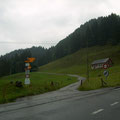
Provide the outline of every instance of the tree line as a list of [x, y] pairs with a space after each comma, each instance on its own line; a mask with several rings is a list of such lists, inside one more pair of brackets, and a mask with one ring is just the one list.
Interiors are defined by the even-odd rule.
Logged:
[[108, 45], [106, 44], [116, 45], [120, 43], [120, 16], [112, 13], [111, 15], [103, 17], [100, 17], [96, 19], [92, 19], [79, 27], [75, 31], [59, 42], [56, 46], [52, 46], [51, 48], [47, 49], [43, 47], [39, 46], [40, 47], [35, 47], [33, 46], [32, 48], [16, 50], [5, 55], [0, 57], [0, 76], [3, 76], [16, 73], [23, 72], [24, 72], [24, 62], [27, 57], [35, 57], [36, 59], [37, 60], [33, 63], [32, 64], [32, 71], [37, 70], [38, 66], [41, 66], [65, 56], [73, 53], [77, 51], [82, 48], [88, 47], [100, 45]]

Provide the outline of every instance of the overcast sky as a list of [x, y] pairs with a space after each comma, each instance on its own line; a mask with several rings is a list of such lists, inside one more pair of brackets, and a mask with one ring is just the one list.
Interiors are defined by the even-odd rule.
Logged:
[[105, 16], [110, 14], [113, 13], [120, 15], [120, 0], [0, 0], [0, 55], [3, 55], [7, 53], [16, 49], [32, 47], [33, 46], [43, 46], [48, 48], [49, 47], [55, 45], [61, 40], [71, 33], [82, 24], [91, 19], [92, 18], [96, 18], [100, 16]]

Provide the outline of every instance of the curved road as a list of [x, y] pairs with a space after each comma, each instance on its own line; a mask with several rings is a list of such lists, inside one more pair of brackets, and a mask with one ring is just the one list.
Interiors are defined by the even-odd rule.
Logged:
[[73, 120], [114, 120], [112, 119], [119, 120], [120, 118], [120, 93], [120, 89], [108, 88], [91, 91], [87, 91], [81, 92], [83, 91], [78, 91], [77, 89], [80, 84], [81, 80], [85, 80], [85, 78], [75, 75], [70, 75], [78, 78], [78, 82], [68, 86], [60, 89], [56, 91], [51, 92], [40, 95], [27, 97], [21, 99], [17, 99], [16, 102], [2, 105], [0, 105], [0, 120], [68, 120], [66, 119]]

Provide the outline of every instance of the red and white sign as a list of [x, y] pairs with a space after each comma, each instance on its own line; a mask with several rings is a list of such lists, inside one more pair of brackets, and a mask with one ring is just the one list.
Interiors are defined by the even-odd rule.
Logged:
[[108, 67], [108, 64], [104, 64], [103, 67], [105, 69], [109, 68]]
[[26, 74], [26, 78], [30, 78], [30, 75], [28, 74]]

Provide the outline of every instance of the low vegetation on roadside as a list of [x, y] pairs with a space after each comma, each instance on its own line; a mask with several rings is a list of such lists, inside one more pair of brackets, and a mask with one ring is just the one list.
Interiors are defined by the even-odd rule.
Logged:
[[[114, 66], [106, 70], [109, 71], [109, 75], [106, 80], [106, 77], [103, 75], [104, 69], [100, 69], [91, 71], [90, 73], [90, 77], [89, 82], [87, 79], [83, 84], [83, 85], [79, 87], [79, 90], [92, 90], [101, 88], [106, 87], [111, 87], [120, 86], [120, 69], [119, 71], [120, 67], [120, 66]], [[103, 86], [102, 83], [101, 78], [103, 79], [106, 84]], [[102, 76], [99, 76], [100, 75]]]
[[[31, 79], [31, 85], [29, 86], [25, 86], [24, 84], [25, 74], [23, 73], [21, 73], [0, 78], [0, 103], [4, 103], [13, 101], [17, 98], [27, 96], [39, 94], [51, 91], [56, 90], [60, 88], [75, 82], [77, 82], [77, 78], [68, 76], [66, 75], [62, 75], [48, 74], [36, 72], [32, 72], [30, 77]], [[17, 82], [15, 81], [21, 81], [23, 83], [23, 87], [16, 87], [15, 83]]]

